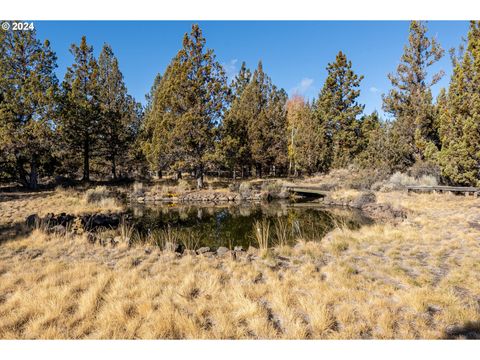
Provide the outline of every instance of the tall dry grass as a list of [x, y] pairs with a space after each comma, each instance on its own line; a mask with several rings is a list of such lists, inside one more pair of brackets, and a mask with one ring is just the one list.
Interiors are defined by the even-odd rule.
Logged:
[[[376, 224], [352, 230], [339, 226], [319, 242], [301, 240], [289, 250], [288, 256], [278, 256], [276, 248], [271, 249], [268, 257], [245, 254], [235, 257], [180, 256], [138, 244], [132, 246], [122, 243], [115, 247], [92, 245], [81, 237], [62, 237], [46, 234], [39, 229], [24, 239], [0, 244], [0, 338], [5, 339], [261, 339], [426, 339], [474, 337], [480, 334], [480, 310], [477, 303], [480, 290], [480, 220], [477, 209], [480, 205], [480, 199], [438, 195], [385, 193], [378, 195], [379, 201], [405, 207], [411, 215], [401, 224]], [[260, 241], [266, 249], [275, 234], [275, 227], [260, 223]], [[165, 242], [179, 242], [176, 233], [165, 231]]]
[[253, 227], [253, 231], [255, 239], [261, 254], [265, 255], [267, 254], [270, 242], [270, 221], [264, 217], [262, 220], [258, 220], [254, 222]]

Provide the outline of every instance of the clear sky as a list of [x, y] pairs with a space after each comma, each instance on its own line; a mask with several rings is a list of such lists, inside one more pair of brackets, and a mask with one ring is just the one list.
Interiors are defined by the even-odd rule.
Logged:
[[[408, 37], [408, 22], [398, 21], [229, 21], [198, 21], [206, 39], [208, 48], [213, 48], [218, 59], [224, 66], [230, 78], [238, 71], [242, 61], [246, 61], [248, 67], [254, 69], [260, 59], [263, 63], [264, 69], [276, 85], [283, 88], [291, 95], [296, 92], [310, 99], [317, 96], [325, 80], [327, 63], [334, 61], [336, 53], [341, 49], [352, 62], [354, 71], [364, 76], [359, 101], [366, 105], [365, 111], [369, 113], [375, 110], [381, 111], [381, 94], [387, 92], [390, 86], [386, 75], [396, 69]], [[67, 68], [74, 60], [68, 49], [72, 43], [79, 43], [82, 35], [86, 35], [88, 43], [94, 46], [94, 52], [97, 57], [104, 42], [109, 43], [118, 59], [130, 94], [143, 103], [145, 94], [149, 91], [156, 73], [162, 73], [172, 58], [181, 47], [184, 33], [190, 31], [192, 21], [36, 21], [37, 36], [42, 40], [49, 39], [58, 59], [58, 76], [61, 81]], [[443, 59], [435, 65], [435, 72], [442, 68], [447, 74], [434, 89], [434, 96], [442, 86], [447, 86], [452, 69], [447, 49], [458, 46], [467, 34], [469, 25], [467, 21], [432, 21], [427, 23], [429, 34], [435, 36], [446, 51]]]

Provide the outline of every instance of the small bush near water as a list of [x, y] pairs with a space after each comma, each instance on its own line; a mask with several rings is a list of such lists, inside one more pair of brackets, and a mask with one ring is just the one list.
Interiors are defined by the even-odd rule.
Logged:
[[85, 192], [83, 199], [88, 204], [97, 203], [101, 202], [101, 201], [112, 197], [112, 195], [110, 191], [104, 186], [97, 186], [97, 187], [89, 189]]
[[379, 182], [372, 185], [372, 190], [385, 192], [397, 190], [402, 190], [409, 186], [434, 186], [438, 185], [437, 177], [430, 175], [424, 175], [418, 178], [413, 177], [399, 172], [396, 172], [387, 180], [383, 182]]

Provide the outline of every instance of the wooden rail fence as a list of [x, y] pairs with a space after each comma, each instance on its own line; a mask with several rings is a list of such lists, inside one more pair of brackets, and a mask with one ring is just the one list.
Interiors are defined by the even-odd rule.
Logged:
[[407, 186], [407, 193], [414, 192], [420, 192], [443, 193], [454, 193], [458, 194], [462, 193], [466, 196], [474, 195], [472, 196], [477, 197], [480, 195], [480, 188], [472, 187], [466, 187], [444, 186]]

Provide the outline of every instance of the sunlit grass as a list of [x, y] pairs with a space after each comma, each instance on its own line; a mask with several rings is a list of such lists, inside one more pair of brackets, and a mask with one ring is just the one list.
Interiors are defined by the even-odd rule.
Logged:
[[[182, 242], [182, 233], [171, 227], [149, 235], [156, 247], [147, 241], [105, 247], [88, 243], [84, 236], [58, 236], [46, 234], [41, 228], [35, 229], [27, 238], [0, 244], [0, 338], [97, 339], [361, 339], [432, 339], [445, 337], [446, 329], [452, 326], [477, 331], [480, 318], [478, 299], [480, 292], [480, 231], [476, 226], [480, 199], [434, 195], [408, 195], [401, 193], [378, 193], [378, 200], [406, 208], [410, 217], [400, 224], [378, 223], [353, 230], [339, 224], [324, 238], [314, 242], [299, 238], [290, 246], [277, 246], [287, 240], [288, 227], [260, 220], [252, 230], [263, 252], [268, 250], [269, 256], [240, 255], [236, 258], [174, 255], [171, 246]], [[127, 227], [116, 231], [126, 237], [135, 237]]]

